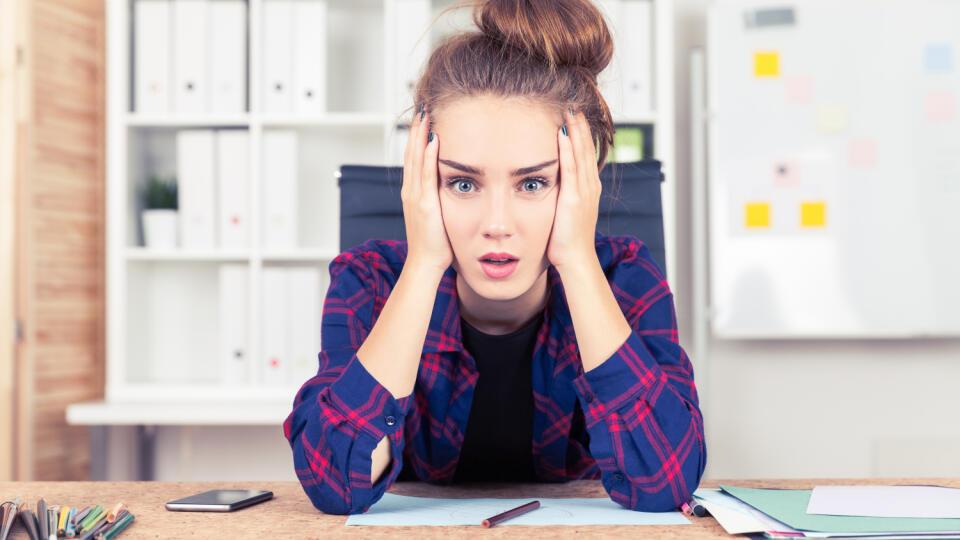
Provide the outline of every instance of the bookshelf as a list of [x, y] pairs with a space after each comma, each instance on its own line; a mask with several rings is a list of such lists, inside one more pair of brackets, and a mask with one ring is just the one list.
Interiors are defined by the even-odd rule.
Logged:
[[[112, 0], [107, 3], [107, 227], [106, 236], [107, 306], [106, 393], [104, 401], [75, 404], [68, 409], [68, 422], [79, 424], [135, 424], [137, 411], [161, 411], [142, 415], [146, 425], [161, 415], [165, 423], [176, 423], [179, 410], [181, 424], [258, 424], [281, 423], [302, 381], [268, 387], [260, 383], [223, 384], [217, 375], [218, 266], [237, 263], [248, 268], [248, 353], [254, 362], [263, 354], [261, 290], [264, 270], [276, 267], [309, 267], [321, 270], [318, 322], [327, 285], [329, 263], [339, 252], [339, 193], [335, 172], [341, 164], [401, 165], [406, 129], [395, 120], [405, 106], [392, 90], [399, 75], [394, 47], [396, 22], [407, 0], [326, 0], [326, 113], [264, 113], [263, 17], [266, 0], [247, 0], [246, 111], [229, 114], [140, 113], [134, 109], [133, 40], [134, 0]], [[136, 193], [149, 173], [175, 171], [177, 131], [189, 129], [245, 130], [249, 137], [249, 247], [241, 249], [148, 249], [143, 246]], [[618, 125], [637, 124], [652, 126], [655, 139], [653, 156], [662, 161], [667, 179], [662, 189], [669, 276], [673, 283], [674, 217], [673, 5], [671, 0], [626, 0], [653, 2], [653, 110], [627, 118], [613, 118]], [[298, 244], [296, 248], [268, 249], [261, 245], [263, 139], [271, 130], [292, 130], [297, 134]], [[467, 27], [470, 21], [467, 9], [435, 24], [421, 46], [427, 52], [447, 34]], [[431, 0], [426, 24], [454, 1]], [[248, 416], [251, 403], [273, 413]]]

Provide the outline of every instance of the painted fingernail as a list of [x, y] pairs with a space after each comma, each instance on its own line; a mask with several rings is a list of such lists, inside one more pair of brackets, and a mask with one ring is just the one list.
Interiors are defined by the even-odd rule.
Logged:
[[422, 121], [424, 117], [425, 113], [425, 110], [421, 110], [420, 117], [420, 121]]
[[562, 126], [562, 133], [565, 135], [563, 136], [568, 136], [567, 128], [565, 124], [563, 125]]
[[422, 112], [424, 109], [424, 102], [421, 102], [419, 105], [418, 112]]
[[574, 111], [572, 107], [568, 107], [569, 114], [572, 116], [576, 115], [575, 114]]
[[432, 141], [434, 137], [434, 133], [431, 130], [430, 134], [429, 132], [428, 143]]

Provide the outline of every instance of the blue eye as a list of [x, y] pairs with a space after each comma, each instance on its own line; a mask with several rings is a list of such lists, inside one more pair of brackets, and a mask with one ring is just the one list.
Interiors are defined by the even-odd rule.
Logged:
[[[529, 193], [534, 193], [545, 190], [551, 183], [542, 177], [530, 177], [523, 180], [522, 183], [524, 186], [532, 184], [539, 185], [539, 189], [521, 190]], [[457, 177], [447, 182], [446, 185], [452, 189], [456, 193], [463, 194], [470, 193], [470, 191], [462, 191], [453, 186], [464, 184], [474, 186], [474, 183], [472, 179], [461, 177]]]

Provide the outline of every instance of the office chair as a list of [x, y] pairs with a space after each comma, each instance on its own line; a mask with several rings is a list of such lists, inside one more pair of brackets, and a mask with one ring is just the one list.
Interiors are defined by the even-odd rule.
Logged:
[[[608, 163], [600, 173], [602, 192], [598, 217], [597, 230], [606, 235], [633, 235], [645, 243], [665, 275], [666, 269], [660, 183], [664, 180], [660, 160], [646, 159], [642, 161], [623, 163]], [[400, 194], [402, 184], [403, 166], [342, 165], [337, 173], [340, 190], [340, 252], [374, 238], [406, 241]], [[620, 183], [619, 193], [613, 193], [613, 180], [616, 175]]]

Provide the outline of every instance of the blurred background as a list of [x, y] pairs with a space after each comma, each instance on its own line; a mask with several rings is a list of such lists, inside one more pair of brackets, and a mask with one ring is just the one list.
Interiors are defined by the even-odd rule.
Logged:
[[[329, 262], [341, 251], [341, 165], [402, 166], [412, 86], [431, 49], [449, 33], [470, 28], [468, 10], [440, 14], [448, 0], [0, 0], [0, 480], [297, 480], [282, 426], [298, 387], [315, 372]], [[598, 82], [618, 126], [611, 162], [659, 161], [666, 272], [676, 303], [681, 343], [692, 359], [706, 427], [709, 478], [960, 477], [960, 283], [960, 121], [958, 117], [960, 5], [956, 0], [858, 0], [785, 2], [678, 0], [599, 0], [615, 39], [615, 58]]]

